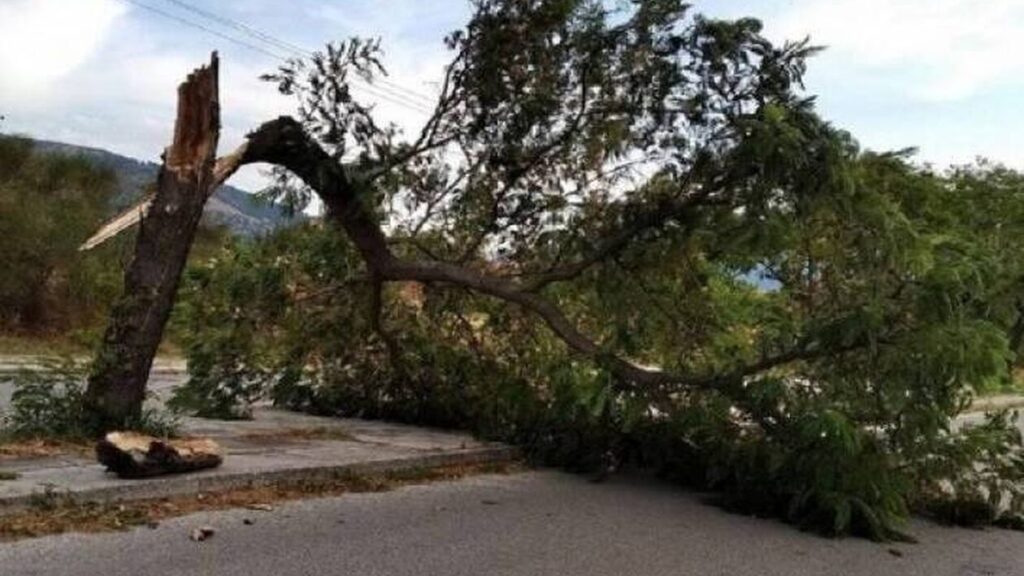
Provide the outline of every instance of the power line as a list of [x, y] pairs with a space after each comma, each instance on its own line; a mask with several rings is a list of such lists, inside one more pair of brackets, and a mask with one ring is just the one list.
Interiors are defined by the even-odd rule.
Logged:
[[279, 39], [239, 21], [223, 16], [188, 3], [181, 0], [165, 0], [171, 3], [204, 18], [215, 21], [223, 25], [228, 26], [254, 37], [262, 41], [275, 45], [279, 48], [306, 56], [311, 55], [311, 53], [303, 48]]
[[[283, 62], [288, 62], [288, 57], [265, 48], [218, 31], [202, 24], [165, 11], [137, 0], [124, 0], [128, 3], [184, 25], [198, 29], [243, 47], [257, 52]], [[353, 88], [405, 108], [424, 114], [429, 115], [432, 111], [422, 104], [405, 98], [398, 94], [393, 94], [382, 88], [356, 78], [360, 83]], [[308, 51], [303, 54], [313, 54]]]
[[[292, 53], [304, 57], [313, 57], [313, 52], [305, 48], [272, 35], [238, 20], [201, 8], [183, 0], [165, 0], [172, 4], [208, 20], [233, 29], [280, 50]], [[431, 97], [385, 79], [376, 79], [372, 81], [357, 80], [364, 84], [368, 84], [374, 88], [386, 92], [395, 97], [407, 100], [412, 106], [432, 106], [434, 101]]]
[[227, 35], [196, 22], [191, 21], [149, 5], [143, 3], [136, 0], [123, 0], [133, 5], [185, 25], [196, 28], [249, 49], [257, 51], [276, 59], [281, 60], [288, 60], [284, 56], [272, 52], [263, 48]]

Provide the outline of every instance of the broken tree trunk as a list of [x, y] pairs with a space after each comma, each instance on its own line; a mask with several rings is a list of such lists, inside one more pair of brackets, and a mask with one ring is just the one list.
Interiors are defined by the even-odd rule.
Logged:
[[216, 147], [219, 135], [218, 60], [214, 52], [210, 65], [194, 71], [179, 88], [177, 114], [172, 144], [165, 152], [154, 195], [138, 230], [133, 257], [125, 272], [124, 292], [112, 311], [88, 384], [86, 402], [98, 432], [130, 426], [140, 415], [150, 368], [170, 313], [183, 269], [207, 198], [216, 181], [214, 173]]
[[141, 434], [130, 432], [114, 432], [107, 435], [96, 444], [97, 459], [109, 470], [124, 478], [141, 478], [169, 474], [188, 472], [220, 465], [223, 460], [219, 445], [208, 439], [164, 440]]

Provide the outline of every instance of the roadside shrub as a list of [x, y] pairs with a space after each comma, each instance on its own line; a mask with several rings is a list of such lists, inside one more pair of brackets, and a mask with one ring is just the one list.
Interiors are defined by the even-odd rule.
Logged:
[[[69, 359], [57, 360], [45, 360], [40, 367], [32, 369], [22, 369], [13, 378], [13, 390], [10, 409], [3, 417], [1, 430], [5, 436], [16, 439], [34, 439], [39, 438], [73, 440], [86, 440], [96, 437], [90, 418], [85, 409], [84, 394], [84, 383], [88, 373], [88, 367]], [[146, 407], [137, 421], [128, 425], [129, 429], [161, 437], [174, 436], [178, 423], [170, 415], [150, 407]]]
[[117, 188], [113, 172], [93, 166], [87, 159], [38, 152], [30, 140], [0, 134], [0, 231], [0, 253], [4, 254], [4, 269], [0, 279], [0, 331], [41, 335], [88, 328], [97, 324], [121, 288], [120, 262], [125, 244], [119, 240], [90, 252], [78, 252], [78, 247], [109, 215]]
[[88, 437], [86, 418], [81, 369], [70, 359], [38, 369], [21, 369], [15, 377], [10, 412], [4, 417], [4, 428], [11, 436], [23, 438], [35, 437], [78, 438]]
[[722, 503], [729, 509], [766, 516], [778, 516], [803, 528], [832, 536], [861, 534], [880, 541], [904, 537], [899, 529], [908, 512], [905, 500], [906, 480], [891, 464], [892, 456], [886, 452], [879, 439], [859, 429], [842, 414], [833, 410], [823, 409], [803, 413], [773, 430], [745, 434], [720, 449], [724, 452], [710, 455], [717, 461], [707, 486], [722, 491]]
[[934, 448], [915, 461], [910, 469], [917, 486], [915, 491], [917, 507], [941, 521], [962, 526], [981, 526], [994, 523], [1008, 527], [1024, 527], [1024, 481], [1024, 454], [1020, 430], [1016, 425], [1020, 413], [1003, 410], [987, 414], [981, 423], [965, 425], [962, 430], [943, 433]]

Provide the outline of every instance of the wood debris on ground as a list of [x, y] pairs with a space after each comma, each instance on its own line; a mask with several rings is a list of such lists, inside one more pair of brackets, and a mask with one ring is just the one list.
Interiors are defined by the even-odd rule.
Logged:
[[124, 478], [142, 478], [161, 475], [187, 472], [219, 466], [223, 461], [222, 451], [217, 443], [209, 439], [191, 439], [167, 440], [132, 432], [111, 432], [96, 444], [97, 459], [109, 470]]

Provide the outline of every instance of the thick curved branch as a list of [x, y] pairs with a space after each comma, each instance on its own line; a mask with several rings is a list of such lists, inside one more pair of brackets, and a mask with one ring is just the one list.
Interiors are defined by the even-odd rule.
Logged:
[[574, 351], [595, 360], [620, 378], [626, 386], [642, 386], [646, 392], [666, 393], [669, 385], [691, 388], [720, 389], [737, 385], [746, 376], [797, 360], [814, 358], [830, 352], [822, 349], [799, 348], [726, 373], [707, 376], [689, 376], [638, 366], [605, 350], [578, 330], [556, 305], [535, 291], [545, 283], [568, 278], [602, 258], [619, 251], [641, 232], [679, 217], [680, 211], [698, 201], [706, 201], [708, 192], [699, 192], [663, 204], [639, 216], [619, 232], [608, 237], [590, 256], [563, 270], [554, 271], [528, 285], [505, 277], [494, 277], [454, 264], [438, 261], [410, 261], [397, 258], [390, 250], [386, 237], [377, 221], [367, 187], [346, 173], [345, 168], [321, 148], [293, 118], [282, 117], [266, 123], [249, 135], [248, 142], [217, 164], [217, 175], [226, 178], [244, 164], [260, 162], [272, 163], [290, 170], [318, 194], [327, 207], [329, 218], [339, 224], [357, 248], [374, 278], [380, 281], [414, 281], [456, 285], [518, 305], [541, 318], [554, 333]]
[[442, 262], [429, 261], [425, 262], [400, 260], [393, 255], [372, 211], [372, 206], [359, 184], [351, 179], [342, 166], [307, 135], [300, 124], [290, 117], [281, 117], [263, 125], [250, 135], [247, 143], [217, 166], [226, 178], [244, 164], [259, 162], [273, 163], [289, 169], [319, 195], [328, 209], [329, 217], [339, 224], [356, 246], [372, 274], [384, 281], [399, 281], [442, 282], [458, 285], [517, 304], [541, 317], [556, 335], [575, 351], [604, 363], [609, 369], [628, 382], [649, 385], [659, 385], [682, 379], [662, 371], [645, 369], [603, 351], [599, 345], [578, 331], [557, 307], [542, 297], [523, 290], [516, 282], [484, 275], [467, 268]]
[[393, 258], [384, 235], [373, 214], [371, 201], [363, 195], [364, 187], [349, 177], [344, 167], [307, 134], [301, 124], [291, 117], [283, 116], [265, 123], [249, 135], [247, 142], [231, 155], [232, 160], [225, 159], [221, 173], [227, 178], [242, 165], [263, 162], [282, 166], [296, 175], [320, 197], [327, 209], [329, 218], [338, 222], [355, 245], [370, 268], [375, 270]]

